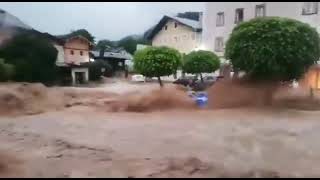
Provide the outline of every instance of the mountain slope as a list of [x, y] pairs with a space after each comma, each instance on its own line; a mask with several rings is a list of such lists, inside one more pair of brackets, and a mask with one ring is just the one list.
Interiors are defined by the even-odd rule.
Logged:
[[13, 15], [1, 9], [0, 10], [0, 28], [15, 28], [17, 27], [25, 29], [32, 29], [32, 27], [31, 27], [20, 20], [20, 19]]

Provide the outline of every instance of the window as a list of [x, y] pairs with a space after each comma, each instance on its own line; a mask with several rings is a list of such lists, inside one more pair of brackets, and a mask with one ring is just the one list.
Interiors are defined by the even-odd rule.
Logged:
[[317, 14], [318, 12], [318, 2], [304, 2], [303, 4], [302, 15], [306, 15]]
[[178, 38], [175, 36], [174, 38], [176, 43], [178, 40]]
[[81, 50], [80, 52], [80, 56], [83, 56], [83, 52]]
[[243, 8], [239, 8], [235, 10], [235, 24], [237, 24], [243, 21], [244, 17], [244, 9]]
[[216, 27], [217, 26], [223, 26], [224, 24], [224, 12], [221, 12], [217, 13]]
[[184, 41], [188, 40], [188, 36], [185, 34], [184, 36], [183, 34], [183, 39]]
[[167, 25], [163, 28], [166, 30], [167, 30]]
[[177, 28], [178, 24], [176, 23], [175, 22], [174, 27]]
[[71, 55], [74, 55], [74, 51], [72, 49], [70, 52]]
[[223, 39], [222, 37], [216, 37], [215, 42], [215, 51], [218, 52], [222, 52], [224, 48], [224, 44]]
[[256, 5], [256, 9], [255, 14], [256, 17], [262, 17], [266, 16], [266, 8], [265, 4], [260, 4], [262, 5]]

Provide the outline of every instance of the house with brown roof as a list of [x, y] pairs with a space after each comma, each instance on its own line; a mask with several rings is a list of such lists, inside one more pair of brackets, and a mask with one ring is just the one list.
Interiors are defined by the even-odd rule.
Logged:
[[56, 63], [60, 71], [67, 80], [72, 82], [73, 85], [78, 84], [84, 83], [89, 81], [89, 67], [90, 57], [89, 53], [93, 46], [93, 45], [89, 40], [82, 36], [74, 36], [70, 35], [58, 36], [54, 36], [48, 33], [43, 33], [36, 30], [29, 26], [13, 15], [1, 9], [0, 10], [0, 45], [9, 40], [17, 34], [19, 33], [26, 32], [36, 35], [36, 36], [48, 39], [54, 46], [58, 52], [57, 56]]
[[82, 36], [74, 36], [72, 37], [68, 37], [64, 39], [58, 38], [53, 42], [54, 46], [58, 51], [57, 59], [56, 64], [67, 79], [70, 77], [73, 85], [85, 83], [89, 81], [89, 68], [88, 66], [90, 62], [90, 49], [92, 49], [93, 45], [89, 40]]
[[202, 23], [202, 13], [197, 11], [198, 17], [197, 19], [192, 19], [188, 17], [176, 16], [164, 16], [152, 29], [147, 32], [146, 38], [152, 42], [152, 46], [165, 46], [177, 49], [179, 51], [182, 53], [188, 53], [199, 48], [201, 43]]

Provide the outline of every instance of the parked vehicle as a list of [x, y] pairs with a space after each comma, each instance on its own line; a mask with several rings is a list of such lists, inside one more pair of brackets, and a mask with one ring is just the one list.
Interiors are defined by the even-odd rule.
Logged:
[[224, 76], [217, 76], [216, 78], [216, 82], [217, 81], [224, 78]]
[[142, 75], [138, 74], [136, 75], [132, 75], [132, 79], [131, 80], [135, 82], [145, 82], [145, 77]]
[[192, 88], [192, 90], [197, 91], [203, 91], [212, 85], [217, 81], [223, 78], [223, 76], [207, 76], [203, 77], [203, 80], [204, 82], [201, 81], [201, 79], [198, 79], [197, 76], [187, 76], [183, 78], [180, 78], [172, 83], [177, 84], [179, 84], [184, 86], [188, 86]]
[[201, 79], [197, 80], [193, 85], [192, 87], [194, 91], [203, 91], [214, 84], [214, 83], [223, 78], [223, 76], [205, 76], [204, 78], [203, 76], [203, 81], [202, 83]]
[[[205, 76], [204, 78], [203, 76], [203, 81], [206, 83], [212, 85], [215, 81], [216, 83], [217, 77], [211, 76], [210, 76]], [[196, 83], [200, 83], [201, 81], [201, 79], [200, 79], [196, 81]]]
[[192, 87], [194, 83], [198, 80], [196, 77], [197, 76], [187, 76], [183, 78], [184, 77], [182, 77], [173, 82], [175, 84], [179, 84], [184, 86], [188, 86], [188, 85]]

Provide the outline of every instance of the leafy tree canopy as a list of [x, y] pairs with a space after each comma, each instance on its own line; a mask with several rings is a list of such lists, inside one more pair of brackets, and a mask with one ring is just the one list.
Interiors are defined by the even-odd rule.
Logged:
[[109, 48], [119, 48], [121, 47], [131, 54], [134, 54], [136, 50], [137, 45], [140, 44], [151, 44], [146, 40], [145, 40], [143, 36], [134, 35], [130, 35], [130, 36], [125, 37], [117, 41], [106, 40], [108, 39], [98, 41], [97, 46], [96, 44], [95, 49], [99, 51], [102, 50], [106, 50]]
[[80, 30], [76, 30], [70, 31], [72, 32], [68, 34], [64, 37], [71, 37], [80, 35], [86, 38], [91, 42], [93, 43], [95, 42], [95, 38], [90, 32], [85, 29], [78, 29]]
[[[112, 66], [110, 64], [103, 60], [95, 60], [94, 62], [90, 63], [89, 64], [89, 74], [90, 80], [99, 80], [102, 75], [109, 73], [112, 71]], [[101, 70], [104, 69], [104, 71]]]
[[210, 73], [216, 71], [220, 66], [220, 61], [218, 56], [213, 53], [214, 52], [199, 50], [201, 51], [194, 51], [185, 56], [184, 55], [184, 59], [183, 70], [188, 73], [198, 74], [203, 73]]
[[226, 45], [226, 58], [230, 60], [234, 68], [240, 70], [245, 71], [249, 78], [263, 80], [290, 80], [300, 77], [308, 67], [315, 63], [320, 58], [320, 41], [318, 32], [308, 24], [292, 19], [277, 17], [263, 17], [244, 22], [235, 27]]
[[24, 32], [13, 37], [5, 46], [0, 49], [0, 53], [1, 57], [5, 59], [5, 63], [14, 65], [15, 69], [15, 74], [13, 79], [17, 81], [37, 82], [41, 82], [46, 83], [55, 80], [56, 74], [55, 75], [56, 69], [55, 63], [57, 55], [57, 51], [53, 45], [46, 39], [38, 36], [29, 32]]
[[104, 39], [106, 40], [102, 40], [98, 41], [98, 42], [95, 47], [96, 50], [106, 50], [107, 48], [114, 47], [116, 46], [116, 42], [108, 40]]
[[171, 48], [165, 47], [147, 47], [147, 48], [137, 51], [134, 56], [134, 69], [139, 73], [147, 77], [158, 77], [159, 82], [162, 87], [162, 83], [160, 77], [161, 76], [165, 76], [170, 75], [176, 72], [177, 68], [180, 66], [181, 62], [181, 54], [176, 50]]
[[140, 44], [149, 44], [149, 42], [143, 38], [143, 36], [130, 36], [123, 38], [118, 41], [117, 44], [118, 47], [122, 47], [128, 52], [131, 54], [134, 54], [136, 50], [137, 45]]
[[0, 59], [0, 81], [5, 81], [9, 80], [14, 76], [15, 70], [14, 66], [10, 64], [5, 63], [4, 59]]

